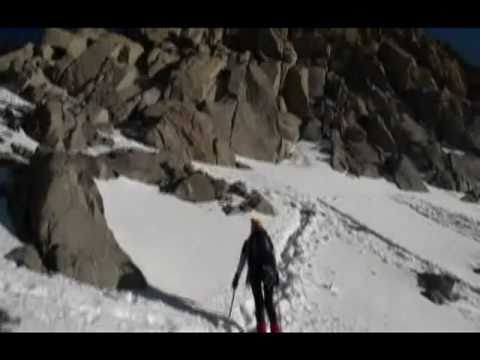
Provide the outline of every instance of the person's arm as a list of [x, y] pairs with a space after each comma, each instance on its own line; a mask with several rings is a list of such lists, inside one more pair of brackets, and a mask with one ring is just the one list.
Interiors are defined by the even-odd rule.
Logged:
[[239, 262], [237, 268], [233, 281], [232, 286], [235, 290], [238, 285], [238, 281], [240, 277], [246, 262], [247, 258], [247, 245], [248, 241], [249, 240], [245, 241], [243, 245]]

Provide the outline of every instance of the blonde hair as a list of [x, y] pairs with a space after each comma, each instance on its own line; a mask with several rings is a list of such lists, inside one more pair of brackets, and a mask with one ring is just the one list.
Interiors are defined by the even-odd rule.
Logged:
[[260, 218], [256, 217], [252, 217], [251, 219], [251, 223], [260, 228], [263, 228], [263, 224]]

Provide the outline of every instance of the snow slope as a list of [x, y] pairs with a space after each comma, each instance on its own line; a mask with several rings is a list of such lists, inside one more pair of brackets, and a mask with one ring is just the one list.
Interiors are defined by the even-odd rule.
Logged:
[[[311, 144], [301, 143], [297, 160], [275, 165], [241, 158], [252, 170], [229, 169], [202, 164], [195, 164], [213, 175], [232, 181], [243, 180], [251, 187], [259, 189], [272, 201], [278, 212], [277, 217], [265, 217], [265, 223], [275, 242], [284, 285], [277, 295], [286, 331], [478, 331], [480, 324], [477, 289], [480, 278], [471, 269], [477, 263], [480, 247], [474, 237], [478, 228], [474, 219], [479, 207], [458, 201], [458, 195], [434, 189], [428, 195], [405, 193], [383, 180], [355, 179], [333, 171]], [[203, 308], [220, 314], [228, 311], [230, 293], [229, 286], [238, 258], [242, 243], [248, 231], [248, 215], [225, 216], [216, 204], [196, 205], [181, 202], [169, 196], [158, 193], [156, 188], [124, 179], [97, 183], [105, 201], [107, 219], [113, 228], [121, 245], [140, 266], [154, 287], [189, 298]], [[463, 299], [451, 305], [437, 306], [420, 294], [415, 272], [425, 270], [448, 272], [460, 279]], [[253, 326], [253, 304], [249, 290], [242, 287], [233, 314], [234, 320], [246, 330]], [[423, 216], [414, 205], [418, 202], [426, 209], [436, 209], [436, 217], [426, 210]], [[463, 219], [463, 223], [452, 221], [452, 211]]]
[[[300, 143], [293, 158], [278, 165], [240, 158], [251, 169], [232, 169], [196, 163], [196, 167], [229, 181], [240, 180], [263, 193], [277, 209], [277, 216], [261, 216], [275, 244], [282, 285], [275, 296], [284, 331], [480, 331], [480, 275], [473, 270], [480, 268], [480, 226], [478, 205], [461, 202], [459, 194], [431, 188], [428, 194], [403, 192], [383, 179], [358, 179], [333, 171], [313, 144]], [[232, 295], [230, 285], [243, 242], [248, 235], [250, 214], [225, 216], [217, 203], [191, 204], [159, 192], [157, 188], [120, 177], [113, 181], [96, 181], [104, 201], [107, 220], [121, 246], [146, 275], [152, 289], [143, 294], [101, 291], [58, 275], [49, 277], [18, 268], [2, 257], [19, 244], [13, 232], [4, 197], [0, 199], [0, 307], [20, 322], [5, 325], [12, 331], [197, 331], [201, 332], [250, 331], [254, 326], [252, 295], [242, 279], [236, 296], [231, 320], [226, 318]], [[422, 295], [417, 283], [416, 273], [425, 270], [450, 274], [459, 280], [457, 291], [461, 296], [460, 301], [438, 306]], [[0, 122], [0, 131], [9, 131], [13, 142], [36, 146], [25, 134], [12, 132], [4, 127]], [[142, 147], [114, 133], [115, 147]], [[0, 172], [0, 182], [9, 181], [8, 171]], [[93, 155], [107, 149], [90, 149]]]

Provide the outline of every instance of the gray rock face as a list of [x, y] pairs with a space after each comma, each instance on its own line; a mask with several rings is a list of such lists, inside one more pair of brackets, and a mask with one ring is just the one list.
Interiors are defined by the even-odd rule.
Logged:
[[394, 139], [391, 133], [386, 126], [382, 118], [378, 115], [373, 117], [364, 117], [363, 120], [364, 121], [360, 120], [362, 126], [366, 129], [368, 136], [369, 142], [378, 146], [385, 152], [392, 153], [396, 151], [396, 144]]
[[428, 189], [423, 182], [418, 172], [410, 159], [406, 156], [402, 156], [399, 160], [394, 171], [393, 176], [395, 182], [400, 189], [404, 190], [408, 190], [422, 192], [428, 192]]
[[275, 96], [272, 88], [269, 84], [270, 81], [267, 76], [256, 63], [252, 61], [246, 68], [243, 83], [238, 90], [237, 97], [237, 105], [233, 114], [230, 143], [234, 151], [240, 155], [266, 161], [276, 161], [279, 157], [277, 152], [281, 141], [281, 137], [278, 130], [279, 114], [276, 104]]
[[270, 79], [274, 94], [277, 96], [279, 93], [282, 80], [282, 66], [280, 61], [266, 61], [260, 64], [260, 66], [268, 77]]
[[308, 141], [317, 142], [321, 139], [323, 134], [322, 131], [322, 124], [318, 119], [314, 118], [309, 121], [303, 125], [301, 132], [301, 138]]
[[145, 28], [141, 29], [142, 34], [150, 41], [155, 44], [159, 44], [161, 43], [170, 37], [175, 36], [179, 36], [181, 32], [181, 28]]
[[210, 116], [206, 113], [197, 111], [193, 105], [176, 101], [168, 101], [166, 102], [160, 102], [146, 109], [143, 113], [146, 119], [145, 131], [143, 135], [145, 143], [162, 150], [172, 151], [180, 155], [192, 159], [224, 165], [234, 165], [234, 154], [224, 141], [217, 133]]
[[172, 97], [176, 99], [189, 99], [196, 103], [204, 101], [212, 95], [217, 75], [227, 66], [227, 59], [224, 55], [212, 56], [200, 53], [193, 57], [189, 58], [181, 64], [180, 68], [174, 75], [175, 78], [173, 84]]
[[431, 301], [439, 305], [444, 304], [448, 302], [459, 300], [460, 296], [456, 291], [455, 286], [458, 281], [451, 276], [447, 274], [438, 274], [426, 272], [422, 273], [418, 273], [417, 277], [418, 285], [423, 289], [422, 294], [426, 297]]
[[213, 182], [211, 180], [209, 177], [202, 173], [194, 173], [189, 177], [182, 181], [178, 186], [175, 191], [175, 195], [180, 199], [192, 202], [205, 202], [212, 201], [216, 199], [216, 194]]
[[36, 249], [31, 245], [26, 245], [14, 249], [4, 256], [6, 259], [14, 262], [18, 266], [23, 266], [33, 271], [41, 273], [47, 272], [38, 253]]
[[89, 81], [91, 81], [95, 79], [106, 59], [121, 47], [119, 43], [108, 37], [106, 38], [101, 38], [80, 55], [64, 72], [60, 81], [60, 85], [66, 89], [72, 95], [77, 95], [82, 91]]
[[457, 188], [461, 191], [476, 191], [476, 189], [480, 187], [480, 161], [477, 157], [470, 155], [463, 156], [459, 156], [454, 154], [449, 154], [448, 159], [448, 163], [452, 171], [454, 177], [457, 184]]
[[329, 50], [328, 41], [324, 37], [314, 34], [302, 34], [302, 35], [294, 37], [293, 41], [293, 45], [296, 52], [300, 58], [316, 57], [317, 58], [327, 58], [329, 55]]
[[77, 168], [67, 154], [39, 149], [32, 160], [29, 176], [30, 181], [23, 190], [28, 194], [26, 216], [22, 219], [31, 236], [30, 240], [39, 251], [42, 261], [48, 271], [59, 272], [74, 279], [102, 288], [138, 289], [146, 287], [146, 281], [141, 272], [118, 245], [105, 220], [102, 199], [95, 184], [90, 176]]
[[465, 128], [466, 130], [465, 112], [468, 112], [468, 107], [461, 100], [446, 89], [441, 92], [435, 91], [417, 91], [411, 94], [409, 99], [416, 116], [419, 120], [433, 130], [440, 139], [455, 147], [464, 147], [466, 135]]
[[259, 29], [257, 35], [257, 47], [258, 51], [263, 53], [266, 56], [275, 59], [282, 60], [284, 56], [284, 48], [287, 41], [288, 29], [276, 28], [266, 28], [262, 29]]
[[288, 74], [285, 81], [284, 96], [288, 110], [302, 119], [306, 118], [309, 114], [309, 70], [305, 67], [295, 66], [289, 70]]
[[325, 88], [327, 69], [323, 66], [313, 66], [308, 69], [308, 94], [310, 99], [313, 99], [321, 97], [324, 95], [324, 86]]
[[67, 150], [72, 151], [84, 149], [93, 136], [94, 132], [89, 123], [87, 123], [85, 113], [82, 112], [77, 114], [74, 109], [67, 104], [57, 100], [52, 100], [38, 107], [27, 122], [25, 129], [28, 134], [43, 145], [61, 151]]
[[76, 151], [98, 142], [97, 129], [109, 130], [115, 127], [137, 135], [136, 139], [180, 157], [229, 166], [235, 166], [235, 154], [271, 162], [287, 157], [298, 138], [318, 142], [321, 138], [332, 145], [332, 165], [337, 169], [359, 175], [378, 176], [387, 156], [405, 153], [426, 182], [449, 189], [465, 188], [469, 182], [451, 167], [442, 149], [443, 144], [480, 155], [479, 109], [474, 100], [479, 76], [448, 48], [411, 29], [389, 29], [331, 28], [309, 29], [267, 28], [260, 29], [156, 28], [129, 29], [122, 35], [106, 29], [81, 29], [74, 31], [52, 28], [47, 30], [39, 47], [30, 44], [0, 57], [0, 73], [4, 82], [38, 105], [38, 120], [20, 125], [44, 144], [58, 150]]
[[165, 42], [160, 45], [152, 49], [149, 54], [147, 58], [147, 73], [149, 77], [153, 78], [160, 72], [169, 66], [169, 65], [177, 63], [181, 58], [177, 48], [173, 43], [169, 42]]
[[34, 51], [34, 46], [31, 42], [22, 47], [22, 48], [0, 56], [0, 73], [4, 72], [12, 68], [17, 74], [21, 71], [25, 63], [33, 57]]
[[380, 45], [379, 52], [379, 58], [383, 63], [388, 76], [391, 80], [394, 87], [400, 91], [405, 91], [414, 88], [416, 63], [413, 57], [397, 45], [391, 41], [385, 41]]
[[87, 49], [87, 39], [83, 37], [62, 29], [58, 28], [46, 28], [44, 34], [42, 43], [51, 47], [54, 51], [59, 49], [73, 58], [76, 58]]
[[151, 153], [139, 151], [115, 151], [107, 154], [98, 156], [94, 159], [86, 160], [90, 162], [84, 166], [93, 166], [93, 174], [99, 178], [108, 179], [114, 178], [120, 175], [149, 184], [159, 185], [161, 189], [169, 189], [181, 180], [188, 176], [187, 168], [189, 164], [187, 158], [181, 158], [174, 153], [165, 152], [159, 153]]
[[109, 59], [115, 60], [119, 68], [124, 69], [129, 69], [126, 74], [120, 73], [116, 74], [119, 85], [123, 78], [130, 76], [132, 72], [135, 73], [136, 69], [131, 68], [143, 52], [143, 47], [139, 44], [118, 35], [109, 33], [102, 36], [82, 53], [63, 73], [59, 81], [61, 86], [65, 87], [70, 95], [77, 95], [84, 90], [85, 86], [90, 82], [96, 79], [106, 60]]
[[298, 141], [300, 136], [300, 132], [301, 120], [293, 114], [286, 112], [288, 113], [279, 113], [279, 131], [281, 136], [285, 139], [289, 141], [294, 142]]
[[366, 141], [366, 136], [359, 127], [352, 127], [345, 130], [343, 138], [339, 130], [332, 131], [332, 156], [331, 163], [333, 168], [342, 172], [347, 171], [352, 174], [358, 176], [378, 177], [380, 174], [380, 169], [383, 164], [382, 154]]

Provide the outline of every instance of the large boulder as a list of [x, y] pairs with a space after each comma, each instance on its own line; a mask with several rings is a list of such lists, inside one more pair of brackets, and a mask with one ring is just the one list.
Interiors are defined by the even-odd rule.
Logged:
[[344, 129], [342, 135], [343, 139], [346, 152], [347, 150], [348, 156], [349, 172], [357, 176], [365, 175], [363, 176], [377, 177], [379, 174], [379, 168], [383, 162], [383, 153], [377, 148], [368, 143], [366, 132], [356, 123], [351, 121]]
[[147, 59], [147, 73], [148, 77], [152, 78], [154, 77], [170, 65], [178, 62], [181, 58], [177, 48], [173, 42], [166, 41], [155, 47], [148, 53]]
[[457, 184], [457, 189], [460, 191], [467, 191], [479, 188], [480, 186], [480, 160], [477, 156], [468, 155], [462, 156], [454, 154], [449, 154], [448, 159], [448, 163], [452, 171], [454, 177]]
[[250, 194], [246, 201], [239, 206], [245, 208], [252, 209], [261, 213], [268, 215], [274, 216], [276, 213], [274, 208], [270, 202], [261, 194], [257, 191], [253, 190]]
[[268, 57], [275, 59], [281, 60], [283, 59], [285, 42], [287, 42], [288, 29], [284, 28], [264, 28], [258, 30], [257, 35], [257, 51]]
[[466, 124], [465, 139], [467, 149], [472, 151], [476, 153], [476, 154], [480, 154], [480, 116], [476, 115], [471, 118], [470, 123]]
[[194, 28], [183, 28], [180, 33], [180, 39], [185, 40], [187, 40], [194, 47], [196, 47], [203, 43], [207, 36], [209, 29], [205, 28], [202, 28], [196, 27]]
[[101, 37], [108, 33], [109, 33], [107, 29], [103, 28], [80, 28], [74, 33], [77, 35], [87, 39], [89, 45], [94, 42], [98, 40]]
[[382, 64], [378, 59], [378, 58], [369, 54], [363, 48], [357, 48], [354, 52], [348, 66], [346, 76], [353, 89], [364, 90], [372, 84], [382, 91], [387, 91], [391, 90], [390, 83], [385, 70]]
[[457, 188], [451, 169], [448, 162], [448, 158], [443, 149], [440, 143], [434, 140], [429, 140], [425, 146], [417, 146], [413, 145], [408, 152], [409, 157], [413, 160], [417, 168], [422, 174], [425, 180], [431, 184], [448, 190], [456, 190]]
[[313, 66], [308, 69], [308, 94], [311, 99], [320, 98], [324, 95], [324, 86], [325, 88], [327, 70], [326, 66]]
[[182, 28], [142, 28], [141, 31], [142, 35], [151, 42], [155, 44], [160, 44], [164, 41], [172, 37], [177, 37], [180, 35]]
[[264, 62], [260, 64], [260, 66], [265, 73], [269, 78], [271, 82], [271, 85], [276, 96], [279, 94], [281, 82], [283, 80], [281, 79], [282, 73], [282, 66], [280, 61], [269, 60]]
[[142, 135], [143, 141], [147, 144], [162, 150], [168, 150], [195, 160], [226, 165], [234, 165], [235, 161], [234, 154], [222, 138], [218, 136], [211, 117], [206, 113], [196, 110], [194, 106], [190, 104], [173, 101], [161, 102], [149, 107], [143, 112], [145, 119], [145, 130]]
[[23, 47], [21, 48], [0, 56], [0, 73], [4, 72], [8, 70], [13, 70], [16, 74], [20, 73], [25, 63], [29, 61], [33, 57], [34, 53], [34, 46], [32, 43], [28, 43]]
[[407, 114], [401, 114], [397, 121], [393, 125], [391, 133], [399, 147], [401, 151], [407, 151], [413, 145], [417, 145], [423, 147], [427, 144], [429, 140], [429, 136], [426, 130], [421, 126]]
[[38, 253], [34, 246], [28, 243], [27, 245], [15, 248], [7, 254], [5, 256], [6, 259], [14, 262], [18, 266], [23, 266], [33, 271], [41, 273], [47, 272]]
[[447, 58], [444, 65], [445, 73], [445, 81], [449, 89], [455, 94], [464, 98], [467, 94], [466, 76], [464, 71], [458, 61], [453, 59]]
[[415, 84], [415, 79], [416, 63], [414, 58], [407, 52], [392, 41], [388, 40], [381, 43], [378, 53], [378, 55], [384, 66], [388, 77], [392, 83], [393, 86], [399, 91], [405, 91], [414, 88]]
[[[476, 189], [468, 190], [465, 194], [461, 199], [462, 201], [470, 203], [479, 203], [480, 201], [480, 189], [478, 188], [474, 188]], [[479, 271], [480, 272], [478, 268], [477, 271]]]
[[25, 123], [24, 128], [28, 135], [29, 135], [43, 145], [58, 150], [65, 150], [72, 151], [84, 149], [92, 139], [94, 135], [94, 130], [90, 123], [86, 122], [86, 114], [83, 112], [76, 112], [73, 105], [56, 100], [51, 100], [45, 104], [38, 106]]
[[434, 184], [448, 189], [452, 189], [452, 183], [441, 147], [437, 140], [423, 127], [416, 122], [407, 114], [402, 114], [392, 129], [392, 135], [394, 136], [397, 146], [396, 150], [407, 155], [410, 160], [414, 163], [415, 168], [423, 174], [424, 178]]
[[351, 174], [358, 176], [378, 177], [380, 173], [379, 167], [383, 165], [383, 159], [378, 150], [373, 147], [366, 141], [359, 142], [346, 142], [346, 149], [349, 154], [349, 169]]
[[142, 97], [142, 88], [135, 83], [139, 74], [136, 67], [128, 64], [122, 64], [117, 62], [112, 59], [107, 59], [99, 71], [98, 78], [90, 83], [85, 89], [82, 95], [89, 105], [105, 108], [109, 113], [109, 118], [113, 125], [117, 125], [128, 120], [129, 116], [140, 102]]
[[223, 28], [209, 28], [207, 32], [207, 42], [210, 47], [212, 47], [216, 46], [220, 43], [222, 42], [223, 36], [225, 29]]
[[287, 112], [283, 113], [279, 113], [279, 131], [281, 136], [288, 141], [295, 142], [299, 140], [300, 134], [300, 128], [302, 121], [298, 117], [290, 113]]
[[204, 110], [211, 118], [216, 132], [222, 144], [224, 144], [231, 149], [231, 142], [233, 123], [236, 113], [238, 109], [238, 103], [236, 99], [230, 96], [226, 96], [217, 102], [207, 102], [206, 107]]
[[149, 184], [153, 184], [157, 185], [163, 190], [167, 190], [175, 187], [177, 183], [188, 176], [189, 172], [188, 159], [182, 158], [175, 153], [165, 152], [158, 153], [128, 150], [126, 151], [120, 150], [101, 155], [94, 158], [84, 159], [84, 166], [93, 166], [91, 173], [95, 176], [104, 179], [109, 179], [114, 178], [120, 175]]
[[450, 302], [456, 301], [460, 299], [460, 294], [456, 291], [457, 289], [458, 280], [447, 274], [438, 274], [427, 272], [417, 273], [417, 279], [418, 285], [423, 289], [422, 294], [435, 304], [441, 305]]
[[174, 194], [179, 198], [186, 201], [195, 202], [205, 202], [212, 201], [216, 199], [216, 194], [214, 185], [211, 179], [207, 174], [201, 172], [197, 172], [180, 182], [175, 190]]
[[73, 58], [76, 58], [87, 49], [87, 40], [86, 38], [70, 32], [60, 28], [46, 28], [42, 40], [42, 44], [49, 46], [53, 49], [54, 53], [61, 51], [61, 55], [67, 54]]
[[195, 56], [186, 59], [181, 65], [178, 71], [173, 74], [172, 94], [171, 97], [178, 100], [188, 99], [198, 103], [204, 101], [210, 96], [214, 94], [214, 87], [218, 74], [227, 66], [227, 58], [220, 53], [213, 56], [204, 53], [200, 53]]
[[331, 136], [331, 141], [332, 145], [331, 152], [331, 165], [333, 169], [342, 172], [347, 172], [350, 170], [349, 163], [349, 155], [345, 148], [343, 141], [342, 141], [340, 132], [337, 130], [333, 130]]
[[302, 119], [305, 119], [309, 114], [309, 73], [308, 68], [298, 65], [289, 70], [285, 83], [283, 94], [288, 110]]
[[301, 35], [293, 37], [292, 42], [295, 50], [299, 58], [328, 58], [330, 54], [330, 47], [327, 40], [323, 36], [315, 34], [301, 34]]
[[324, 88], [324, 95], [331, 100], [335, 102], [341, 107], [345, 102], [350, 93], [349, 89], [344, 78], [340, 76], [335, 72], [329, 71], [326, 76], [326, 82]]
[[279, 159], [278, 151], [281, 141], [281, 137], [278, 130], [279, 114], [276, 103], [276, 99], [270, 81], [264, 71], [258, 66], [256, 62], [251, 61], [248, 65], [244, 74], [244, 78], [237, 93], [237, 105], [232, 119], [231, 138], [230, 144], [234, 151], [240, 155], [266, 161], [275, 161]]
[[463, 101], [447, 90], [444, 90], [441, 94], [440, 103], [435, 112], [431, 116], [435, 117], [438, 122], [437, 129], [439, 137], [451, 145], [462, 148], [464, 146], [465, 134], [465, 113], [466, 107]]
[[216, 131], [220, 139], [236, 153], [240, 155], [266, 161], [275, 161], [281, 157], [282, 149], [281, 150], [282, 137], [279, 131], [279, 112], [277, 106], [277, 100], [272, 85], [271, 80], [255, 60], [251, 60], [251, 55], [247, 52], [239, 55], [231, 55], [227, 67], [219, 78], [214, 101], [207, 102], [204, 111], [211, 116]]
[[400, 189], [421, 192], [428, 192], [428, 189], [424, 183], [420, 175], [411, 160], [405, 155], [402, 155], [397, 159], [391, 161], [394, 161], [392, 177], [393, 177], [393, 180]]
[[80, 170], [66, 153], [53, 152], [40, 148], [33, 158], [24, 191], [28, 196], [27, 206], [22, 219], [31, 236], [26, 241], [33, 243], [38, 250], [43, 263], [48, 271], [61, 273], [76, 280], [102, 288], [133, 289], [145, 288], [147, 284], [142, 273], [118, 245], [105, 220], [103, 204], [100, 194], [92, 178], [86, 173]]
[[459, 98], [446, 89], [441, 92], [435, 91], [415, 91], [409, 94], [407, 99], [415, 112], [417, 118], [429, 128], [433, 130], [441, 141], [445, 141], [452, 146], [457, 147], [463, 147], [465, 144], [465, 114], [467, 107], [465, 103]]
[[76, 95], [83, 91], [87, 83], [95, 79], [104, 63], [113, 53], [121, 48], [120, 44], [109, 37], [102, 37], [79, 56], [64, 72], [60, 80], [60, 85], [66, 88], [71, 95]]
[[317, 118], [313, 118], [308, 121], [304, 121], [301, 127], [301, 138], [304, 140], [314, 142], [318, 142], [323, 136], [323, 129], [322, 122], [320, 122]]
[[[61, 80], [66, 70], [74, 63], [75, 59], [68, 54], [66, 54], [58, 60], [52, 65], [45, 68], [44, 71], [49, 80], [56, 84], [60, 87], [64, 88], [63, 87]], [[69, 93], [68, 92], [65, 88], [65, 92]]]
[[51, 101], [43, 107], [38, 108], [32, 117], [30, 123], [26, 123], [26, 132], [36, 140], [45, 145], [58, 149], [64, 149], [64, 145], [63, 141], [64, 135], [64, 125], [62, 103], [58, 101]]
[[141, 44], [126, 37], [118, 34], [110, 33], [106, 36], [112, 41], [114, 41], [120, 44], [120, 47], [118, 48], [118, 52], [113, 54], [114, 58], [120, 63], [125, 64], [132, 66], [136, 64], [138, 59], [141, 57], [144, 52], [144, 48]]
[[435, 80], [439, 84], [443, 84], [458, 96], [465, 97], [467, 94], [468, 88], [467, 83], [469, 80], [470, 74], [467, 75], [462, 67], [456, 59], [442, 47], [439, 43], [425, 40], [416, 49], [415, 54], [419, 62], [423, 63], [430, 69]]
[[359, 119], [359, 123], [363, 126], [367, 133], [368, 139], [369, 142], [380, 147], [384, 152], [389, 153], [394, 153], [396, 150], [396, 144], [394, 139], [391, 133], [386, 126], [381, 116], [377, 114], [370, 116], [364, 116]]
[[49, 78], [42, 69], [38, 69], [30, 73], [23, 73], [23, 76], [18, 78], [19, 84], [18, 88], [22, 89], [21, 96], [35, 104], [43, 104], [51, 100], [66, 101], [71, 101], [67, 91], [51, 82]]
[[[78, 57], [63, 73], [59, 81], [61, 86], [65, 87], [71, 95], [77, 95], [84, 90], [85, 86], [90, 82], [96, 79], [105, 63], [107, 59], [114, 59], [116, 63], [125, 65], [121, 69], [127, 68], [134, 72], [132, 67], [143, 52], [143, 46], [117, 34], [108, 33], [103, 35]], [[117, 75], [119, 83], [127, 75], [120, 73]]]
[[[255, 190], [248, 191], [246, 183], [239, 181], [227, 185], [226, 193], [223, 199], [222, 209], [226, 215], [231, 215], [241, 213], [249, 212], [253, 210], [268, 215], [275, 215], [275, 210], [271, 203], [259, 192]], [[239, 204], [235, 205], [233, 203], [233, 195], [242, 199], [243, 199]]]

